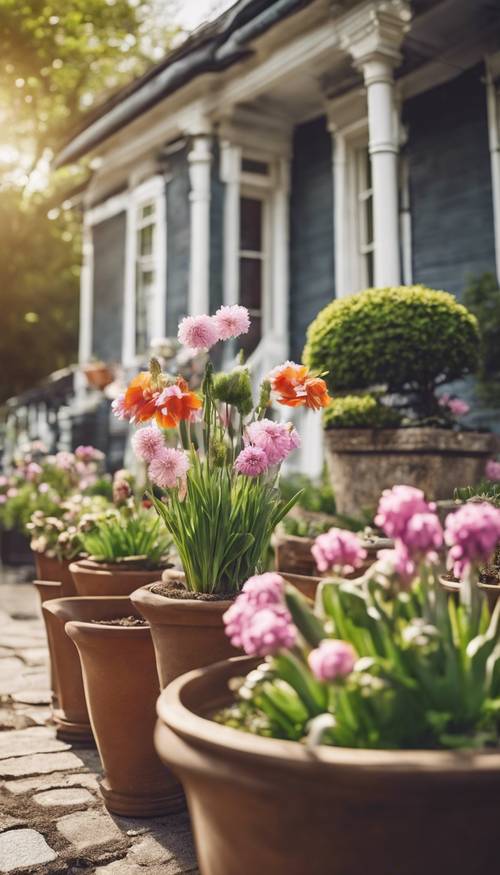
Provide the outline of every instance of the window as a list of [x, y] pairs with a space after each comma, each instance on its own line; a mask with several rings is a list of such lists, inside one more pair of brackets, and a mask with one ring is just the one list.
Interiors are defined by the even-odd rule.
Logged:
[[361, 267], [361, 285], [367, 287], [372, 287], [374, 283], [374, 244], [373, 221], [373, 195], [371, 173], [371, 162], [368, 147], [356, 148], [355, 157], [356, 171], [357, 226], [358, 230], [358, 254]]
[[156, 206], [154, 201], [141, 204], [137, 208], [136, 240], [135, 293], [135, 349], [137, 356], [148, 352], [151, 340], [158, 332], [158, 326], [155, 327], [156, 320], [155, 303], [157, 260], [156, 255], [157, 243]]
[[240, 337], [240, 343], [247, 357], [255, 350], [261, 339], [263, 331], [263, 290], [265, 278], [265, 264], [266, 258], [264, 240], [264, 224], [265, 200], [261, 198], [248, 196], [241, 196], [240, 201], [240, 234], [239, 257], [239, 300], [241, 305], [248, 308], [251, 319], [251, 325], [249, 333]]

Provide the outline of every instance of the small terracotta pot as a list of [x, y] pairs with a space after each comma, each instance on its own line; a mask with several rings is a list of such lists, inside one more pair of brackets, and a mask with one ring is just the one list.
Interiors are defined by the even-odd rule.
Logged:
[[77, 595], [75, 585], [70, 570], [70, 562], [67, 560], [60, 560], [55, 557], [50, 557], [43, 553], [34, 553], [35, 559], [37, 578], [42, 581], [60, 582], [62, 586], [61, 595], [64, 597]]
[[34, 580], [33, 584], [38, 593], [42, 610], [42, 616], [44, 621], [46, 632], [49, 653], [50, 669], [50, 678], [53, 706], [57, 706], [59, 695], [59, 687], [56, 668], [56, 660], [54, 654], [54, 645], [52, 637], [50, 625], [43, 610], [43, 603], [49, 600], [62, 597], [62, 585], [60, 582], [45, 580]]
[[301, 743], [260, 737], [216, 724], [204, 716], [230, 703], [229, 679], [244, 675], [260, 661], [245, 657], [205, 668], [177, 679], [160, 695], [155, 740], [161, 759], [175, 770], [185, 788], [193, 826], [201, 875], [357, 875], [423, 875], [465, 874], [494, 872], [498, 867], [496, 844], [486, 838], [497, 833], [500, 786], [500, 753], [496, 751], [408, 751], [368, 750], [318, 746], [312, 753]]
[[129, 569], [124, 567], [124, 563], [111, 564], [97, 563], [86, 560], [82, 560], [69, 565], [74, 582], [77, 594], [81, 596], [128, 596], [138, 588], [158, 580], [162, 570], [145, 570]]
[[159, 680], [162, 689], [172, 680], [186, 672], [234, 656], [238, 653], [231, 645], [225, 633], [222, 618], [224, 613], [231, 605], [233, 601], [204, 601], [193, 599], [184, 600], [171, 598], [151, 592], [151, 586], [144, 586], [132, 593], [131, 600], [136, 607], [149, 623], [155, 650]]
[[104, 362], [98, 362], [96, 363], [90, 363], [85, 366], [83, 370], [89, 385], [93, 388], [100, 390], [102, 390], [112, 382], [114, 378], [114, 374], [112, 368]]
[[[486, 597], [490, 612], [493, 612], [498, 599], [500, 596], [500, 585], [486, 584], [478, 581], [477, 585], [479, 589]], [[442, 576], [440, 576], [439, 580], [443, 588], [449, 593], [458, 596], [460, 592], [460, 581], [451, 581]]]
[[285, 571], [279, 571], [284, 580], [296, 587], [303, 595], [313, 600], [315, 599], [317, 587], [323, 578], [292, 573]]
[[72, 600], [67, 609], [74, 616], [66, 625], [66, 632], [78, 649], [81, 662], [85, 692], [92, 726], [105, 775], [100, 785], [106, 806], [112, 813], [123, 816], [146, 817], [180, 811], [185, 805], [183, 790], [169, 771], [162, 768], [152, 743], [155, 718], [155, 705], [159, 689], [150, 631], [148, 627], [116, 626], [90, 623], [90, 619], [111, 619], [139, 614], [128, 598], [84, 598]]

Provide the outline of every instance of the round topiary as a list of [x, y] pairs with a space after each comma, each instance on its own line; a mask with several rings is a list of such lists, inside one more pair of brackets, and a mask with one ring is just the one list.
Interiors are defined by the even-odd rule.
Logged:
[[325, 428], [396, 428], [400, 426], [402, 417], [398, 411], [381, 403], [379, 399], [370, 394], [350, 395], [334, 397], [324, 412], [323, 420]]
[[459, 378], [476, 369], [479, 353], [479, 334], [476, 318], [449, 293], [416, 286], [369, 289], [351, 297], [335, 300], [322, 310], [309, 327], [303, 362], [316, 372], [327, 372], [325, 378], [331, 391], [384, 386], [389, 392], [412, 393], [423, 398], [433, 396], [436, 385]]

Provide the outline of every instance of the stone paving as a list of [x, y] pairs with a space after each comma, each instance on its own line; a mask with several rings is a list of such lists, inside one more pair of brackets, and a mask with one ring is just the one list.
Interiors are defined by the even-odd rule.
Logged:
[[112, 816], [106, 811], [99, 793], [97, 781], [101, 773], [99, 758], [95, 749], [72, 749], [70, 745], [57, 739], [51, 720], [48, 662], [45, 634], [36, 593], [31, 584], [22, 582], [22, 574], [0, 570], [0, 873], [24, 873], [30, 875], [45, 873], [68, 873], [72, 875], [177, 875], [184, 873], [198, 874], [188, 815], [183, 814], [160, 818], [135, 819]]

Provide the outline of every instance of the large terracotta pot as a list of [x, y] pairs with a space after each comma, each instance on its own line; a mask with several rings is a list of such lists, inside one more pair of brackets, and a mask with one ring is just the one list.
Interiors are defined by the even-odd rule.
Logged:
[[233, 648], [225, 634], [222, 616], [232, 603], [231, 601], [202, 601], [194, 599], [183, 600], [167, 597], [151, 592], [151, 585], [137, 590], [131, 595], [131, 600], [150, 625], [155, 651], [159, 679], [162, 690], [171, 680], [186, 672], [236, 655], [237, 651]]
[[43, 553], [34, 553], [37, 577], [39, 580], [54, 581], [60, 582], [62, 586], [61, 595], [65, 597], [77, 595], [75, 585], [70, 570], [70, 562], [66, 560], [60, 560], [55, 557], [50, 557]]
[[77, 647], [81, 662], [84, 686], [91, 722], [105, 775], [101, 787], [106, 807], [116, 815], [142, 817], [165, 814], [180, 810], [185, 806], [183, 790], [169, 771], [162, 768], [153, 745], [155, 705], [159, 690], [153, 647], [149, 628], [145, 626], [117, 626], [91, 623], [90, 619], [111, 619], [139, 614], [128, 598], [74, 599], [67, 609], [74, 616], [66, 624], [66, 632]]
[[368, 875], [468, 875], [498, 870], [496, 843], [489, 838], [497, 832], [500, 785], [500, 753], [496, 751], [412, 751], [358, 750], [321, 746], [310, 752], [300, 743], [258, 737], [216, 724], [204, 716], [229, 703], [228, 680], [248, 672], [259, 661], [245, 657], [193, 672], [174, 681], [160, 697], [155, 741], [161, 759], [170, 765], [183, 782], [192, 819], [201, 875]]
[[500, 441], [498, 435], [476, 432], [460, 432], [437, 428], [400, 428], [396, 429], [330, 429], [325, 432], [326, 456], [338, 512], [354, 517], [363, 509], [375, 509], [383, 489], [399, 484], [405, 484], [420, 487], [429, 499], [450, 499], [459, 483], [478, 483], [484, 475], [486, 460], [500, 449]]
[[42, 616], [45, 624], [50, 664], [50, 678], [53, 706], [57, 705], [59, 694], [59, 689], [54, 651], [54, 645], [50, 626], [47, 622], [46, 616], [43, 611], [43, 603], [49, 600], [62, 597], [62, 585], [60, 582], [45, 580], [34, 580], [33, 584], [38, 593], [42, 610]]
[[157, 581], [161, 574], [161, 570], [141, 570], [126, 568], [125, 563], [109, 564], [92, 562], [87, 560], [82, 560], [69, 565], [78, 596], [128, 596], [138, 588], [147, 584]]
[[[275, 567], [278, 572], [288, 579], [292, 576], [298, 578], [318, 580], [318, 572], [316, 564], [311, 552], [315, 539], [304, 537], [281, 534], [275, 538]], [[360, 577], [376, 561], [378, 550], [393, 548], [394, 543], [391, 539], [383, 538], [372, 538], [368, 540], [362, 540], [367, 555], [361, 566], [352, 573], [346, 576], [350, 579]]]
[[[485, 596], [487, 600], [490, 612], [493, 612], [498, 599], [500, 596], [500, 585], [486, 584], [478, 581], [477, 585], [479, 589]], [[460, 583], [457, 581], [452, 581], [442, 576], [439, 579], [442, 586], [448, 593], [454, 594], [458, 597], [460, 590]]]

